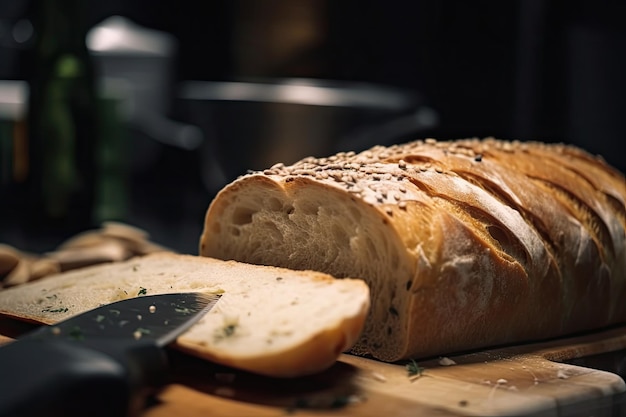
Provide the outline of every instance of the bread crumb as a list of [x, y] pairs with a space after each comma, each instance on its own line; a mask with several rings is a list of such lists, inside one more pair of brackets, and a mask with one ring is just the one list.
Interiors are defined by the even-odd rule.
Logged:
[[441, 359], [440, 357], [439, 364], [442, 366], [449, 366], [456, 365], [456, 362], [453, 360], [447, 357], [442, 357]]
[[372, 372], [372, 374], [371, 374], [374, 379], [381, 382], [386, 382], [387, 380], [387, 378], [383, 375], [377, 372]]

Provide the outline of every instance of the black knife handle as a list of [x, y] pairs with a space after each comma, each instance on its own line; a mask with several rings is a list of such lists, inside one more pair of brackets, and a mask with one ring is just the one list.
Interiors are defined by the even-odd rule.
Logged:
[[[67, 416], [126, 416], [134, 414], [141, 405], [138, 396], [145, 394], [136, 390], [146, 382], [141, 367], [133, 366], [134, 362], [115, 353], [113, 355], [94, 349], [87, 344], [58, 340], [23, 340], [10, 343], [0, 348], [0, 417], [14, 417], [43, 416], [48, 417]], [[151, 358], [145, 362], [155, 362], [154, 357], [164, 354], [161, 349], [146, 347], [145, 351], [135, 350], [138, 357]], [[162, 360], [160, 366], [165, 367]]]

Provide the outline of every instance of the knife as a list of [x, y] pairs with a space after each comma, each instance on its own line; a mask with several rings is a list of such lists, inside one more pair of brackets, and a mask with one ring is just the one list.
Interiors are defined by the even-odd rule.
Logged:
[[127, 416], [137, 414], [144, 406], [149, 395], [166, 381], [168, 366], [167, 354], [163, 348], [191, 326], [215, 305], [220, 296], [197, 293], [180, 293], [137, 297], [102, 306], [53, 325], [41, 327], [0, 348], [0, 417], [48, 416]]

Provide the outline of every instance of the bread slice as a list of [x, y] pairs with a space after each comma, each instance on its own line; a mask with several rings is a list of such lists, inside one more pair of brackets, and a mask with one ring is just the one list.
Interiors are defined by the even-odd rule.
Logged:
[[362, 337], [353, 350], [387, 361], [442, 355], [489, 346], [535, 340], [595, 329], [626, 320], [626, 178], [602, 160], [574, 147], [557, 144], [474, 139], [438, 142], [431, 139], [387, 147], [377, 146], [360, 153], [342, 153], [324, 158], [306, 158], [288, 167], [282, 164], [241, 177], [220, 191], [208, 209], [200, 247], [200, 255], [260, 264], [322, 271], [337, 277], [356, 276], [369, 282], [372, 304]]
[[276, 377], [294, 377], [318, 372], [332, 365], [341, 353], [349, 349], [356, 341], [361, 333], [369, 306], [369, 288], [361, 279], [337, 279], [319, 272], [290, 270], [194, 256], [165, 253], [157, 253], [121, 262], [94, 266], [62, 273], [0, 292], [0, 314], [40, 323], [52, 324], [76, 314], [117, 300], [149, 294], [194, 291], [223, 294], [219, 302], [206, 316], [177, 339], [175, 346], [191, 354], [221, 364], [264, 375]]

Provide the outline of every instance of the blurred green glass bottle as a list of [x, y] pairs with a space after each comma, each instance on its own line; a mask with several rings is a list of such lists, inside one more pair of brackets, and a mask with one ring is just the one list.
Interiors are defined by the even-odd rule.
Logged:
[[37, 6], [34, 22], [36, 41], [31, 69], [29, 111], [29, 130], [31, 169], [29, 181], [30, 194], [28, 223], [39, 231], [71, 234], [94, 226], [94, 198], [96, 150], [98, 146], [98, 107], [93, 66], [85, 42], [87, 30], [84, 7], [88, 3], [81, 0], [47, 0], [34, 2]]

